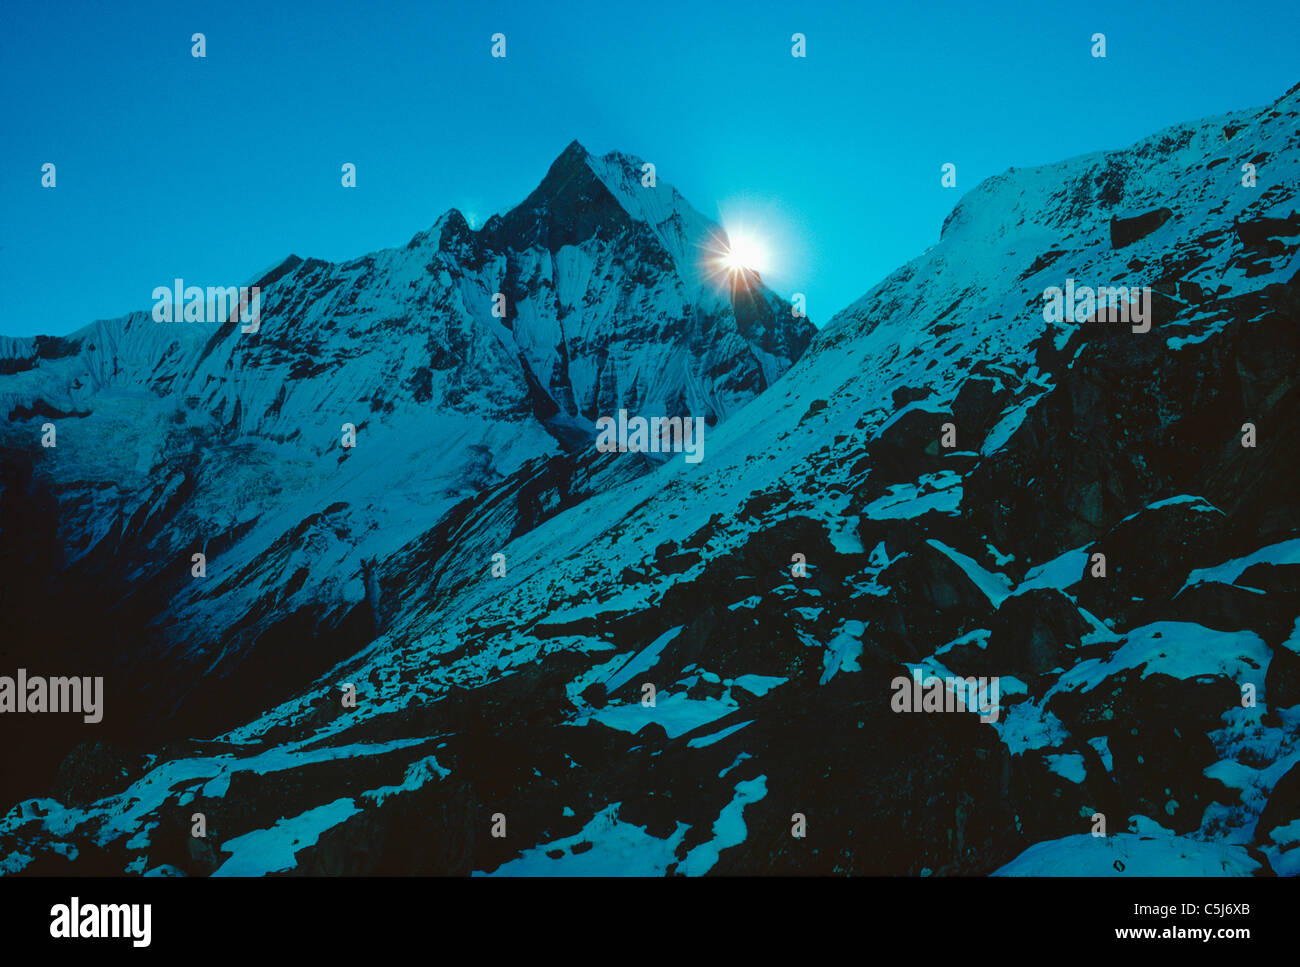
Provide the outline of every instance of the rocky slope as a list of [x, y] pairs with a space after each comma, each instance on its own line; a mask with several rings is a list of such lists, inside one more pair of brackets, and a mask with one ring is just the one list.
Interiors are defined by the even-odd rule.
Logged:
[[[210, 742], [182, 742], [144, 754], [96, 749], [66, 763], [60, 793], [21, 802], [0, 825], [0, 854], [8, 871], [185, 874], [483, 873], [1294, 874], [1300, 867], [1300, 520], [1295, 512], [1296, 324], [1300, 316], [1300, 86], [1269, 106], [1170, 128], [1128, 148], [992, 177], [961, 199], [936, 244], [833, 319], [789, 373], [711, 432], [706, 460], [594, 485], [622, 460], [578, 455], [525, 477], [539, 512], [526, 530], [497, 518], [500, 492], [487, 487], [461, 506], [443, 534], [417, 536], [377, 566], [382, 600], [395, 603], [374, 640], [287, 701]], [[1096, 319], [1046, 323], [1043, 292], [1067, 281], [1152, 288], [1150, 331]], [[996, 677], [997, 714], [896, 712], [897, 678]], [[507, 576], [492, 578], [486, 556], [506, 530]], [[207, 837], [190, 835], [194, 812], [206, 815]], [[1258, 185], [1242, 186], [1242, 164], [1257, 165]], [[1244, 423], [1256, 428], [1256, 446], [1242, 446]]]

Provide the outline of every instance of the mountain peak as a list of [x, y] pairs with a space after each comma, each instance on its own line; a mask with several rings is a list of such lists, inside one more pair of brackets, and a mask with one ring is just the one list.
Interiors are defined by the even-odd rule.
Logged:
[[539, 193], [548, 194], [559, 193], [588, 165], [593, 156], [578, 140], [573, 139], [554, 160], [549, 167], [546, 175], [530, 197]]
[[572, 139], [561, 154], [556, 161], [572, 156], [589, 156], [590, 152], [576, 139]]
[[555, 160], [538, 186], [516, 207], [503, 216], [503, 227], [516, 242], [527, 244], [539, 242], [554, 252], [564, 245], [575, 245], [601, 231], [612, 235], [628, 222], [631, 215], [623, 201], [597, 173], [595, 160], [579, 142], [574, 139]]
[[540, 184], [515, 208], [503, 216], [500, 227], [514, 243], [538, 243], [554, 252], [567, 245], [579, 245], [596, 234], [610, 239], [625, 232], [642, 238], [662, 254], [646, 257], [663, 267], [671, 265], [692, 292], [705, 287], [699, 264], [699, 253], [708, 239], [722, 235], [721, 229], [694, 208], [668, 183], [657, 180], [647, 182], [644, 160], [625, 152], [611, 151], [601, 156], [593, 155], [575, 138], [553, 162]]

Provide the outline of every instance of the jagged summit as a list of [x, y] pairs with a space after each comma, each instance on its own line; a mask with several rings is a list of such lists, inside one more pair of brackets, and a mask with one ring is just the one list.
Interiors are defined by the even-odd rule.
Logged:
[[[537, 186], [517, 206], [488, 218], [482, 226], [474, 229], [457, 209], [448, 210], [427, 230], [416, 235], [408, 246], [456, 246], [463, 256], [482, 259], [491, 255], [539, 247], [554, 255], [567, 247], [581, 247], [592, 238], [626, 247], [632, 259], [672, 273], [701, 301], [713, 303], [727, 299], [727, 289], [706, 264], [726, 242], [725, 229], [695, 210], [674, 187], [655, 178], [653, 184], [644, 183], [645, 161], [626, 152], [611, 151], [602, 156], [593, 155], [576, 138], [556, 157]], [[748, 289], [763, 290], [759, 274], [747, 271]]]
[[503, 215], [499, 233], [514, 242], [528, 245], [539, 244], [553, 253], [568, 245], [579, 245], [598, 233], [613, 237], [624, 231], [628, 213], [593, 170], [588, 153], [575, 140], [554, 162], [538, 186], [518, 206]]

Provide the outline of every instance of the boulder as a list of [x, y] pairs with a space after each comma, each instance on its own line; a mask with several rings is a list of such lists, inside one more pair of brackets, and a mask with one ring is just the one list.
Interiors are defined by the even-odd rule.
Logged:
[[1078, 608], [1064, 594], [1054, 589], [1037, 589], [1004, 598], [989, 623], [991, 634], [988, 649], [991, 661], [999, 667], [999, 674], [1011, 674], [1029, 681], [1055, 668], [1070, 666], [1076, 659], [1073, 653], [1091, 626], [1080, 614]]
[[1150, 234], [1160, 227], [1173, 216], [1172, 210], [1166, 207], [1162, 207], [1131, 217], [1112, 217], [1110, 224], [1110, 233], [1112, 248], [1117, 249], [1133, 243]]

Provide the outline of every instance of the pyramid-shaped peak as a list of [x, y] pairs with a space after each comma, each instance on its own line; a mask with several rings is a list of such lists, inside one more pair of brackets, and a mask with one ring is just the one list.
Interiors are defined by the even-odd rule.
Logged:
[[587, 150], [577, 139], [573, 139], [566, 147], [559, 157], [562, 158], [577, 155], [586, 156], [590, 154]]
[[[541, 198], [555, 200], [583, 193], [595, 182], [616, 195], [621, 195], [627, 185], [640, 181], [643, 161], [627, 152], [612, 150], [601, 156], [591, 153], [579, 140], [573, 139], [553, 161], [542, 181], [527, 201], [534, 202]], [[620, 197], [620, 203], [627, 201]]]
[[555, 253], [564, 246], [576, 246], [596, 235], [608, 240], [641, 235], [661, 250], [692, 291], [703, 287], [705, 282], [699, 263], [701, 249], [723, 233], [717, 225], [697, 211], [668, 183], [647, 178], [643, 160], [616, 149], [601, 156], [593, 155], [575, 138], [555, 160], [540, 183], [519, 205], [504, 214], [496, 225], [489, 221], [481, 230], [494, 244], [520, 250], [536, 243]]
[[534, 194], [539, 192], [545, 195], [553, 195], [559, 192], [586, 168], [592, 156], [582, 144], [575, 139], [555, 158]]

